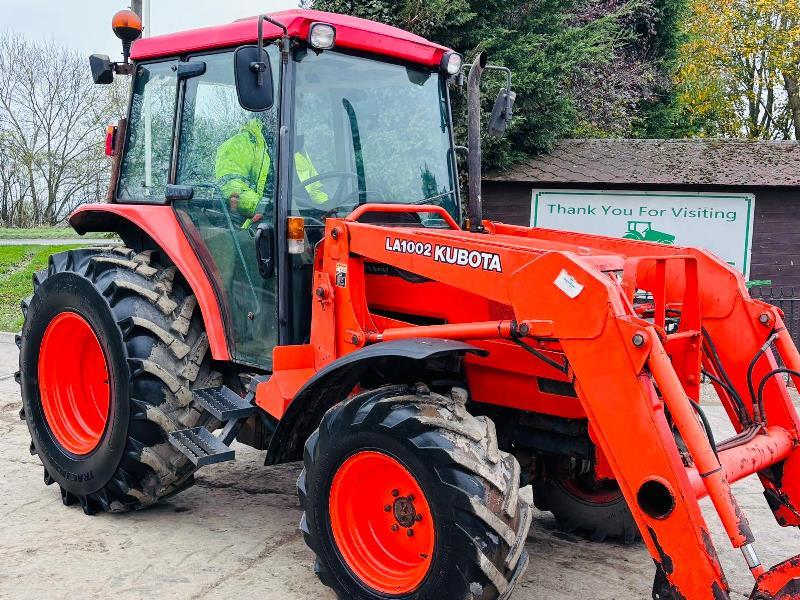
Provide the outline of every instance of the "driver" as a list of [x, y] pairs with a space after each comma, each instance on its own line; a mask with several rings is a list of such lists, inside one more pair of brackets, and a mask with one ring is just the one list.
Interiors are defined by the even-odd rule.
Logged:
[[[261, 113], [249, 121], [233, 136], [221, 144], [217, 151], [215, 170], [215, 176], [224, 196], [229, 202], [232, 210], [236, 211], [248, 220], [244, 226], [249, 226], [260, 202], [265, 194], [271, 167], [270, 149], [266, 134], [273, 127], [269, 122], [268, 113]], [[318, 173], [308, 154], [303, 148], [304, 136], [297, 136], [294, 160], [297, 177], [301, 183], [318, 176]], [[321, 182], [317, 181], [304, 187], [313, 203], [322, 204], [330, 200]]]

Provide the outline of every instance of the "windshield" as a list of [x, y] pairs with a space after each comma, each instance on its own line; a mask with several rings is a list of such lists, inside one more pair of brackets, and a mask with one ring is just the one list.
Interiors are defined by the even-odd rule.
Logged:
[[[291, 180], [292, 213], [306, 217], [310, 225], [328, 216], [344, 216], [362, 203], [434, 204], [442, 206], [458, 220], [458, 212], [448, 110], [443, 79], [437, 72], [331, 52], [303, 52], [295, 57], [297, 68], [294, 158]], [[423, 217], [429, 225], [437, 225], [439, 220]]]

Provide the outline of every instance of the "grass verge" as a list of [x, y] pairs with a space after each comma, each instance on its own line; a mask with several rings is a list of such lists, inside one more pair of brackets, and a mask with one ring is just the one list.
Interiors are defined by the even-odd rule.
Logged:
[[19, 303], [32, 293], [33, 289], [32, 280], [33, 272], [47, 268], [49, 256], [56, 253], [80, 247], [80, 245], [66, 245], [64, 246], [0, 246], [0, 331], [18, 332], [22, 328], [23, 318]]
[[70, 227], [47, 227], [25, 228], [8, 228], [0, 227], [0, 240], [27, 239], [73, 239], [89, 238], [94, 239], [110, 237], [114, 237], [114, 234], [99, 232], [92, 232], [88, 233], [84, 236], [80, 236]]

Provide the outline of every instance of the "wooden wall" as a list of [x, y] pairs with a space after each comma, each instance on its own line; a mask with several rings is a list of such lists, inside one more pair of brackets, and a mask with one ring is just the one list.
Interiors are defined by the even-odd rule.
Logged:
[[800, 207], [797, 203], [800, 198], [800, 190], [795, 191], [766, 191], [756, 192], [755, 215], [753, 233], [751, 268], [751, 280], [772, 280], [773, 287], [784, 287], [795, 286], [800, 292]]

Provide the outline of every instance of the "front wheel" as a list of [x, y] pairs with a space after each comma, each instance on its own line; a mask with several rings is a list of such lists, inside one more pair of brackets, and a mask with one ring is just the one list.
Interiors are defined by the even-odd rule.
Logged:
[[525, 541], [531, 520], [531, 507], [519, 496], [519, 467], [515, 458], [498, 450], [494, 424], [484, 417], [473, 417], [464, 409], [465, 391], [456, 388], [449, 396], [438, 395], [421, 386], [389, 386], [365, 392], [329, 410], [318, 429], [307, 441], [298, 489], [304, 513], [300, 526], [308, 545], [317, 554], [317, 575], [343, 598], [365, 600], [392, 598], [415, 599], [506, 599], [528, 563]]

